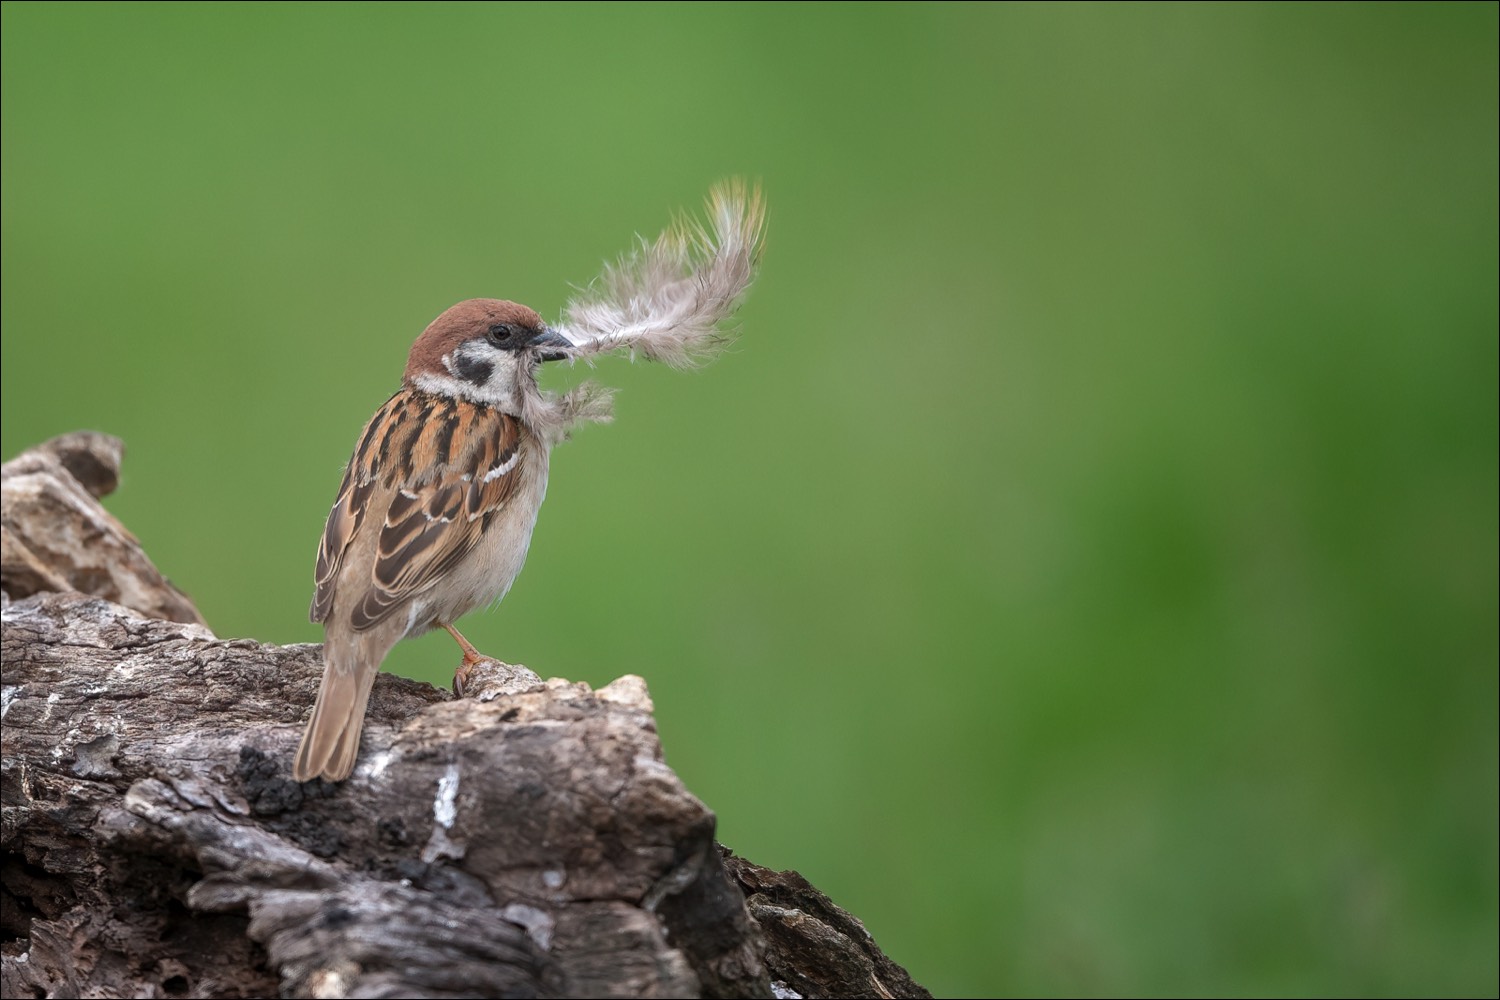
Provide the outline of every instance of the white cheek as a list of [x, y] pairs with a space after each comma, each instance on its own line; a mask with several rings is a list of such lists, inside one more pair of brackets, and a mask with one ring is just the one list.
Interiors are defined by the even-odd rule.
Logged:
[[511, 412], [518, 409], [522, 387], [517, 373], [519, 358], [507, 352], [491, 351], [466, 346], [458, 349], [481, 353], [469, 356], [490, 366], [491, 374], [485, 382], [477, 384], [459, 375], [461, 367], [453, 355], [445, 355], [441, 360], [446, 373], [427, 371], [413, 377], [413, 384], [419, 389], [437, 394], [466, 399]]
[[514, 357], [507, 355], [503, 355], [495, 359], [493, 371], [485, 385], [484, 391], [496, 394], [508, 394], [514, 392], [516, 381], [516, 366]]

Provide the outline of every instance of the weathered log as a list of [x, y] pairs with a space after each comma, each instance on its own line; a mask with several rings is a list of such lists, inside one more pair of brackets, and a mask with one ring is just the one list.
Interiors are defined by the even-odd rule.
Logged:
[[218, 639], [97, 500], [118, 478], [118, 441], [70, 435], [4, 466], [3, 763], [0, 767], [0, 981], [5, 996], [370, 996], [926, 996], [853, 919], [794, 873], [769, 872], [730, 854], [714, 843], [715, 817], [665, 765], [644, 681], [628, 675], [598, 690], [496, 663], [475, 673], [461, 699], [428, 685], [382, 674], [373, 693], [358, 768], [344, 784], [294, 783], [288, 767], [321, 671], [321, 647]]
[[57, 437], [5, 463], [0, 473], [4, 499], [0, 507], [0, 587], [12, 600], [36, 593], [76, 591], [104, 597], [150, 616], [201, 624], [203, 619], [190, 600], [161, 575], [130, 532], [97, 502], [118, 484], [123, 446], [119, 439], [94, 432], [77, 432]]

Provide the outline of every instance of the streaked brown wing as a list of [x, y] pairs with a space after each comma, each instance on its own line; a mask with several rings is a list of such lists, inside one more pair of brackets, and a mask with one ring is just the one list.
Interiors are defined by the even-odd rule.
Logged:
[[474, 549], [491, 517], [514, 495], [517, 486], [521, 437], [519, 421], [495, 410], [460, 400], [411, 392], [412, 398], [397, 426], [382, 437], [373, 478], [393, 487], [381, 524], [371, 578], [350, 619], [355, 630], [368, 629], [405, 606], [407, 602], [428, 589]]
[[325, 622], [332, 610], [336, 582], [347, 551], [365, 515], [370, 496], [376, 484], [371, 458], [376, 452], [390, 422], [399, 421], [406, 404], [403, 391], [392, 397], [381, 407], [362, 430], [359, 443], [346, 470], [335, 502], [330, 511], [320, 543], [315, 571], [315, 593], [310, 609], [310, 619], [314, 622]]
[[[513, 495], [517, 486], [521, 429], [517, 419], [469, 402], [405, 389], [388, 400], [365, 427], [327, 522], [319, 551], [311, 618], [323, 622], [332, 611], [336, 589], [364, 585], [350, 619], [355, 630], [365, 630], [388, 618], [412, 598], [427, 589], [474, 548], [490, 519]], [[361, 543], [377, 546], [371, 577], [365, 581], [340, 578], [347, 552], [357, 539], [377, 530], [379, 534]], [[370, 510], [372, 500], [389, 495], [385, 511]]]

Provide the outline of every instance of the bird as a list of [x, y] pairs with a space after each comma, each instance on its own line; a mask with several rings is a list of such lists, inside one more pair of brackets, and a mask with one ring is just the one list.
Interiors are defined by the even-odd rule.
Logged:
[[359, 437], [319, 541], [310, 618], [324, 627], [324, 670], [316, 701], [293, 762], [294, 780], [344, 781], [354, 770], [367, 702], [382, 661], [399, 640], [437, 628], [448, 630], [464, 652], [456, 681], [485, 658], [453, 625], [463, 614], [503, 599], [522, 568], [547, 487], [550, 450], [578, 424], [610, 420], [610, 391], [587, 381], [557, 395], [540, 390], [536, 375], [542, 363], [622, 353], [679, 368], [693, 368], [717, 354], [730, 339], [721, 326], [735, 311], [755, 276], [763, 240], [764, 207], [759, 188], [732, 179], [710, 189], [707, 225], [680, 218], [653, 242], [642, 240], [568, 303], [564, 323], [549, 327], [535, 310], [512, 301], [478, 298], [457, 303], [432, 320], [411, 346], [400, 389], [369, 420]]
[[329, 514], [318, 550], [310, 618], [325, 627], [324, 670], [317, 699], [293, 763], [294, 779], [346, 780], [354, 768], [368, 697], [382, 661], [397, 641], [441, 626], [463, 649], [462, 671], [485, 659], [452, 624], [464, 614], [504, 598], [523, 565], [548, 482], [549, 431], [526, 419], [546, 402], [535, 378], [542, 362], [566, 359], [575, 344], [528, 307], [503, 299], [470, 299], [448, 308], [428, 325], [411, 347], [400, 389], [370, 418], [360, 435]]

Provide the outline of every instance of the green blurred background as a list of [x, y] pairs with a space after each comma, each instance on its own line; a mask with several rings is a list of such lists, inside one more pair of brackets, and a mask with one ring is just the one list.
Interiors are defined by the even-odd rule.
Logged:
[[[649, 679], [670, 764], [719, 815], [721, 840], [761, 864], [798, 869], [862, 919], [889, 953], [938, 994], [1491, 994], [1497, 986], [1497, 6], [1345, 6], [61, 6], [6, 3], [3, 36], [3, 453], [85, 426], [123, 436], [130, 450], [114, 509], [223, 636], [306, 643], [314, 545], [359, 426], [396, 386], [409, 342], [437, 312], [466, 296], [511, 296], [556, 317], [574, 285], [728, 174], [762, 179], [771, 210], [769, 247], [735, 353], [692, 375], [606, 360], [597, 374], [622, 388], [614, 426], [587, 429], [558, 451], [529, 566], [500, 610], [467, 618], [464, 629], [487, 652], [596, 686], [629, 671]], [[458, 657], [444, 635], [402, 644], [387, 669], [446, 684]]]

